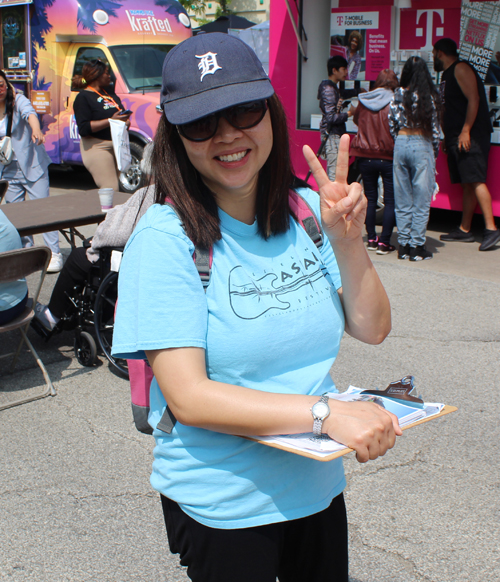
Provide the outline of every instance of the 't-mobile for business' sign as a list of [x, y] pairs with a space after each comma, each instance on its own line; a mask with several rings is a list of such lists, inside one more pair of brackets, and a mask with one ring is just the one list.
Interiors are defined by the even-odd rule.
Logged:
[[379, 25], [379, 12], [377, 11], [361, 12], [357, 11], [341, 12], [342, 13], [335, 12], [334, 14], [332, 8], [332, 30], [336, 28], [344, 30], [347, 28], [359, 29], [357, 28], [370, 29], [378, 29]]
[[[391, 35], [393, 12], [393, 6], [380, 6], [375, 11], [373, 6], [367, 7], [357, 6], [348, 11], [343, 8], [333, 8], [331, 16], [331, 35], [348, 38], [351, 31], [357, 31], [363, 36], [364, 45], [360, 55], [362, 59], [361, 71], [357, 78], [359, 80], [375, 80], [381, 70], [390, 67]], [[348, 60], [350, 47], [346, 46], [345, 50]]]

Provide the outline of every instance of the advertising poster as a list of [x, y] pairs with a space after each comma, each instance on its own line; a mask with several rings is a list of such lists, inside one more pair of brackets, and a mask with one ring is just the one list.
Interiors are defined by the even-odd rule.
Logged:
[[434, 43], [441, 38], [445, 37], [454, 39], [458, 45], [460, 37], [460, 19], [461, 15], [459, 7], [453, 8], [440, 8], [438, 0], [436, 8], [421, 9], [407, 8], [400, 9], [400, 30], [397, 48], [400, 50], [411, 51], [432, 51]]
[[500, 83], [499, 48], [497, 44], [500, 28], [500, 2], [473, 2], [466, 0], [462, 0], [461, 15], [460, 44], [460, 58], [469, 61], [474, 67], [483, 81], [496, 84]]
[[38, 114], [44, 114], [52, 112], [50, 106], [51, 98], [50, 91], [31, 91], [31, 100], [33, 107]]
[[382, 69], [390, 67], [390, 52], [393, 11], [392, 6], [371, 6], [367, 7], [359, 6], [354, 6], [347, 11], [343, 8], [332, 8], [331, 21], [331, 46], [330, 55], [339, 54], [345, 57], [348, 63], [348, 80], [375, 80]]

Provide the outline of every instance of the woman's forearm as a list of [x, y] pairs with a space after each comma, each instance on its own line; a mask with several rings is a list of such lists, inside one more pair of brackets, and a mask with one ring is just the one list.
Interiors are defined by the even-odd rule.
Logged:
[[353, 241], [336, 241], [332, 244], [340, 271], [342, 282], [342, 289], [340, 294], [344, 309], [347, 333], [358, 340], [371, 344], [380, 344], [391, 331], [391, 311], [389, 299], [377, 273], [367, 253], [362, 239], [358, 238]]
[[[312, 432], [314, 420], [310, 409], [319, 400], [318, 395], [287, 394], [266, 392], [214, 381], [207, 378], [204, 349], [198, 348], [175, 348], [162, 350], [148, 351], [147, 355], [156, 379], [172, 413], [181, 424], [211, 430], [222, 433], [245, 436], [260, 435], [293, 434]], [[343, 402], [329, 399], [330, 415], [323, 421], [322, 432], [341, 443], [355, 449], [359, 460], [365, 461], [383, 454], [394, 445], [395, 436], [401, 434], [396, 417], [372, 402]]]
[[106, 129], [110, 127], [109, 119], [105, 119], [101, 120], [91, 120], [90, 122], [91, 132], [94, 133], [98, 132], [104, 129]]
[[286, 395], [260, 391], [208, 379], [206, 372], [205, 353], [202, 348], [176, 348], [163, 350], [148, 351], [147, 356], [159, 385], [171, 409], [178, 421], [184, 424], [231, 434], [245, 435], [311, 432], [313, 420], [309, 409], [318, 400], [318, 396], [294, 395]]
[[28, 117], [27, 121], [32, 131], [32, 141], [36, 144], [41, 144], [45, 142], [45, 138], [40, 125], [39, 120], [36, 114], [32, 113]]
[[37, 133], [41, 131], [39, 120], [37, 116], [38, 115], [31, 113], [33, 114], [30, 114], [27, 121], [32, 130], [32, 131]]

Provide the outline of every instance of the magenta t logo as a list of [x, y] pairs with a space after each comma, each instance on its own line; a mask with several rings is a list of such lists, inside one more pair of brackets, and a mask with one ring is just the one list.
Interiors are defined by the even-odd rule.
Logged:
[[[421, 10], [417, 10], [416, 21], [417, 28], [416, 26], [415, 32], [417, 37], [424, 37], [424, 31], [423, 27], [419, 27], [423, 14], [427, 14], [425, 36], [425, 44], [421, 48], [421, 50], [428, 50], [432, 51], [433, 47], [433, 37], [444, 37], [444, 9], [423, 9]], [[441, 27], [434, 23], [434, 16], [435, 12], [439, 16]]]

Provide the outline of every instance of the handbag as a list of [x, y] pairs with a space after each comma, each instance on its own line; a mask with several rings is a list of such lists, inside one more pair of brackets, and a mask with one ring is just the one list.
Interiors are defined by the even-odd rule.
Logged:
[[12, 142], [11, 138], [12, 122], [12, 117], [10, 114], [8, 117], [7, 132], [6, 136], [0, 139], [0, 164], [7, 165], [11, 163], [13, 156]]
[[132, 158], [131, 155], [128, 130], [124, 121], [113, 119], [109, 119], [113, 148], [119, 172], [126, 172], [131, 165]]

